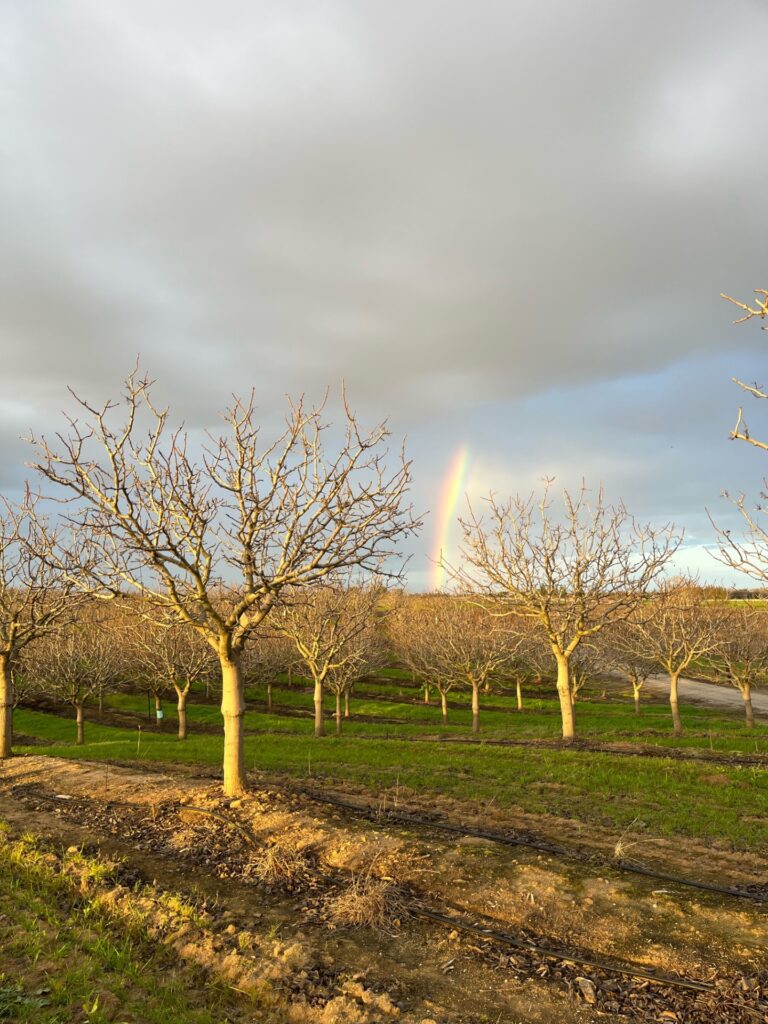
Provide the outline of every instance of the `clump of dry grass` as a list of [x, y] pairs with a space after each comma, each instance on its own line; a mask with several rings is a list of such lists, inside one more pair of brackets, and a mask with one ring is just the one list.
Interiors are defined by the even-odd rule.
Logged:
[[275, 885], [292, 885], [307, 875], [310, 865], [306, 850], [287, 839], [282, 839], [264, 846], [258, 853], [252, 863], [250, 873], [261, 881]]
[[328, 921], [336, 927], [367, 927], [384, 929], [388, 926], [397, 925], [406, 912], [405, 904], [397, 886], [391, 879], [376, 877], [369, 872], [362, 875], [355, 875], [343, 891], [326, 899], [325, 913]]

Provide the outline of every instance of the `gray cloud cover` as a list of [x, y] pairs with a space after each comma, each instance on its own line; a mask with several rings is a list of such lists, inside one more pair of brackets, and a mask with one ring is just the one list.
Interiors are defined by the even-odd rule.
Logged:
[[[178, 3], [12, 0], [0, 9], [0, 145], [1, 487], [17, 484], [25, 451], [15, 439], [32, 423], [49, 423], [65, 402], [65, 382], [99, 397], [112, 391], [139, 351], [177, 410], [193, 425], [209, 425], [231, 390], [255, 385], [266, 418], [273, 415], [286, 391], [318, 393], [345, 376], [357, 407], [368, 417], [390, 414], [394, 429], [411, 433], [420, 504], [433, 507], [441, 473], [458, 443], [469, 443], [477, 483], [524, 484], [553, 468], [565, 476], [599, 478], [649, 516], [674, 516], [704, 542], [703, 504], [716, 504], [721, 486], [755, 490], [763, 473], [759, 459], [724, 442], [738, 398], [727, 382], [730, 375], [760, 376], [765, 335], [736, 327], [717, 293], [766, 285], [764, 187], [768, 142], [759, 120], [768, 90], [768, 5], [758, 2], [567, 0], [446, 2]], [[424, 580], [429, 526], [414, 578]]]

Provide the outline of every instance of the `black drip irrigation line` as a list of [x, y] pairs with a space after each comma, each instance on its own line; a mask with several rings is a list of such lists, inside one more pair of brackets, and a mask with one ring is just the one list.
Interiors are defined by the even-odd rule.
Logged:
[[423, 908], [411, 907], [408, 911], [416, 916], [449, 926], [457, 930], [484, 937], [515, 948], [532, 952], [544, 957], [601, 970], [611, 973], [641, 978], [663, 985], [674, 986], [696, 991], [710, 991], [715, 987], [712, 983], [661, 975], [626, 961], [619, 962], [599, 960], [547, 948], [503, 932]]
[[[378, 811], [374, 807], [362, 805], [315, 793], [302, 787], [296, 787], [296, 791], [315, 801], [353, 812], [371, 820], [383, 817], [395, 823], [430, 828], [453, 834], [484, 839], [503, 845], [528, 847], [557, 856], [575, 860], [583, 859], [579, 852], [541, 840], [515, 837], [492, 831], [451, 824], [416, 815], [388, 810]], [[616, 860], [612, 861], [602, 860], [603, 866], [722, 895], [751, 900], [757, 902], [768, 903], [768, 894], [759, 893], [678, 876], [647, 867], [632, 861]]]

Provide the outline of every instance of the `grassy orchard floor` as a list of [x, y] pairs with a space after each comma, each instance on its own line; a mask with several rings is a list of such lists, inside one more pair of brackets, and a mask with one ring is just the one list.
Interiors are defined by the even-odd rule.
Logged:
[[[611, 701], [600, 699], [600, 690], [585, 692], [586, 699], [577, 702], [577, 730], [580, 738], [679, 748], [697, 748], [725, 752], [768, 753], [768, 724], [758, 721], [754, 730], [745, 729], [742, 716], [725, 711], [681, 705], [685, 734], [681, 739], [672, 735], [669, 707], [664, 701], [645, 699], [640, 717], [635, 714], [631, 696], [616, 690]], [[415, 738], [421, 736], [459, 738], [469, 736], [472, 722], [469, 692], [452, 689], [448, 699], [462, 708], [449, 708], [448, 725], [444, 726], [434, 692], [431, 706], [421, 703], [422, 691], [396, 682], [370, 682], [360, 686], [361, 693], [352, 697], [352, 714], [381, 719], [380, 721], [345, 720], [342, 730], [347, 737]], [[515, 697], [492, 693], [481, 698], [481, 736], [490, 739], [556, 739], [561, 735], [559, 705], [554, 696], [525, 693], [523, 714], [517, 713]], [[245, 729], [255, 732], [275, 732], [307, 735], [312, 711], [312, 693], [307, 688], [275, 686], [273, 698], [277, 711], [266, 714], [264, 693], [253, 689], [246, 694], [250, 708], [245, 715]], [[192, 730], [196, 724], [221, 728], [221, 716], [217, 705], [196, 703], [193, 695], [188, 706], [188, 720]], [[105, 706], [144, 715], [148, 711], [146, 694], [110, 694]], [[175, 730], [177, 718], [174, 700], [164, 700], [165, 730]], [[325, 707], [329, 714], [335, 709], [335, 697], [326, 694]], [[283, 709], [304, 713], [305, 718], [283, 713]], [[505, 710], [485, 710], [483, 704]], [[327, 728], [333, 732], [334, 724], [328, 721]], [[681, 701], [686, 701], [683, 683]], [[400, 719], [401, 725], [385, 719]], [[366, 697], [374, 692], [380, 699]], [[148, 724], [154, 729], [153, 717]]]
[[234, 1020], [232, 992], [193, 971], [141, 937], [141, 919], [132, 930], [109, 920], [94, 906], [88, 895], [88, 879], [100, 880], [99, 865], [76, 853], [65, 855], [81, 881], [52, 871], [44, 849], [39, 850], [32, 836], [10, 842], [0, 826], [0, 948], [3, 954], [0, 964], [0, 1019], [26, 1024], [66, 1024], [73, 1021], [102, 1024], [115, 1020], [165, 1024], [184, 1021], [190, 1024], [211, 1024], [215, 1020]]
[[[621, 831], [629, 828], [663, 836], [689, 836], [708, 841], [722, 841], [736, 848], [768, 851], [768, 774], [763, 768], [734, 768], [713, 764], [674, 761], [665, 757], [637, 758], [578, 750], [443, 744], [417, 740], [418, 735], [468, 735], [470, 710], [451, 710], [447, 729], [442, 729], [437, 707], [354, 699], [354, 712], [407, 719], [407, 725], [348, 722], [343, 737], [312, 738], [312, 720], [248, 711], [246, 728], [263, 732], [245, 737], [247, 768], [286, 773], [294, 778], [362, 783], [375, 794], [388, 787], [407, 787], [428, 800], [432, 792], [471, 802], [494, 801], [497, 806], [515, 806], [523, 811], [569, 817]], [[17, 751], [94, 760], [181, 762], [219, 767], [222, 754], [221, 736], [192, 733], [184, 744], [173, 736], [173, 707], [168, 701], [166, 733], [145, 727], [138, 744], [138, 730], [86, 723], [86, 745], [74, 747], [74, 722], [54, 715], [22, 709], [15, 716], [16, 732], [38, 739], [38, 744]], [[585, 737], [729, 750], [768, 750], [768, 731], [763, 725], [750, 734], [735, 716], [706, 709], [683, 708], [683, 721], [689, 735], [680, 740], [656, 733], [670, 728], [665, 707], [649, 703], [638, 719], [631, 706], [598, 700], [578, 705], [579, 733]], [[484, 736], [558, 736], [559, 724], [554, 699], [527, 700], [525, 714], [480, 711]], [[190, 705], [189, 723], [221, 723], [218, 711], [213, 705]], [[275, 702], [310, 709], [312, 699], [306, 694], [280, 689], [275, 691]], [[117, 695], [112, 702], [117, 707], [146, 711], [146, 698]], [[514, 699], [490, 695], [489, 704], [514, 706]]]

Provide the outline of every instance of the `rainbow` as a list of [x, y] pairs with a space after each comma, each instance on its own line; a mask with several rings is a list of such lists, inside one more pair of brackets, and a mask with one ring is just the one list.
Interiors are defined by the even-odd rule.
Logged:
[[432, 573], [432, 589], [439, 590], [444, 585], [445, 571], [441, 564], [441, 559], [446, 550], [454, 520], [457, 505], [464, 489], [469, 460], [468, 446], [464, 444], [454, 454], [441, 486], [436, 521], [436, 529], [431, 558], [433, 564]]

